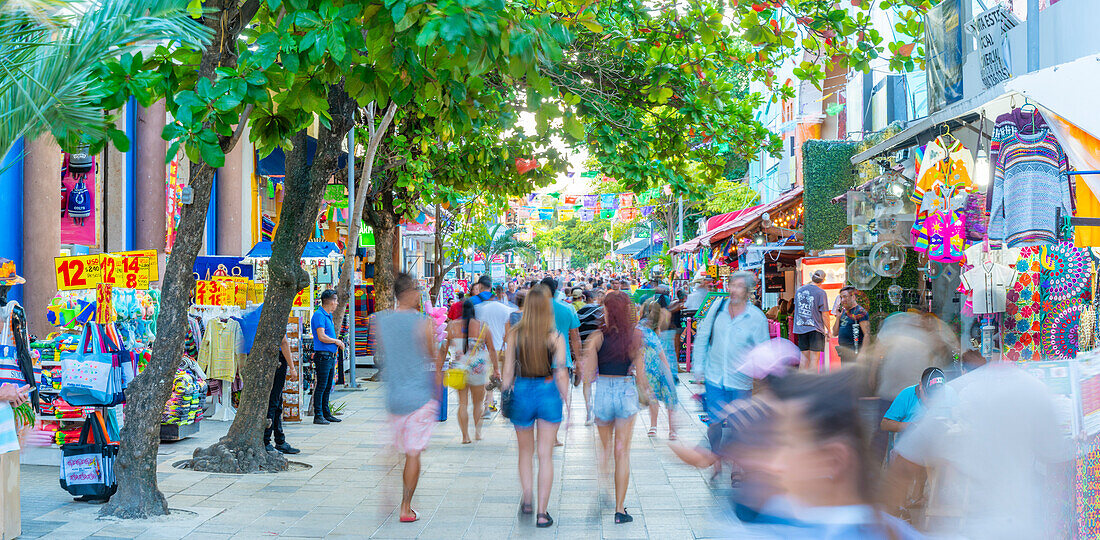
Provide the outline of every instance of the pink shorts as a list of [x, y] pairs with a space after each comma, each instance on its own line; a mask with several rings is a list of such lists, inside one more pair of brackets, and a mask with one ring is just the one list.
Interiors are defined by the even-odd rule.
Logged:
[[438, 422], [438, 412], [439, 406], [437, 400], [432, 400], [408, 415], [390, 415], [390, 424], [393, 431], [394, 445], [398, 452], [402, 454], [421, 451], [426, 448], [430, 439], [434, 425]]

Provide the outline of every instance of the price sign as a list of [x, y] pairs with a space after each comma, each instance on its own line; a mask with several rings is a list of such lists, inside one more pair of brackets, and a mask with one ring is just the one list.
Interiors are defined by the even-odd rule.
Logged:
[[101, 282], [101, 255], [87, 255], [86, 256], [60, 257], [55, 257], [55, 274], [58, 291], [69, 290], [91, 289]]
[[294, 299], [293, 308], [299, 308], [312, 309], [311, 292], [309, 287], [298, 292]]
[[129, 256], [136, 256], [138, 259], [138, 266], [139, 274], [143, 274], [146, 281], [159, 281], [160, 277], [159, 273], [158, 258], [157, 250], [138, 250], [134, 251], [119, 252], [118, 255]]
[[102, 324], [110, 323], [115, 321], [115, 310], [113, 306], [113, 289], [112, 285], [105, 283], [99, 283], [96, 287], [96, 314], [95, 319], [97, 323]]
[[249, 283], [248, 288], [248, 295], [247, 300], [255, 304], [260, 304], [264, 302], [264, 285], [261, 283]]

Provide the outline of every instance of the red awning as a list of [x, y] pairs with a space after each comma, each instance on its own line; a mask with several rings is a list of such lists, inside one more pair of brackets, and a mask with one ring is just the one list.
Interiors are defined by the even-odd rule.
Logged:
[[[780, 207], [796, 199], [801, 198], [803, 191], [803, 187], [796, 187], [771, 202], [714, 217], [708, 220], [708, 231], [688, 241], [671, 248], [669, 252], [678, 253], [689, 253], [714, 244], [734, 234], [761, 217], [765, 213]], [[716, 228], [710, 225], [716, 220], [724, 220]]]
[[762, 205], [757, 205], [732, 212], [731, 212], [712, 217], [707, 220], [707, 229], [708, 233], [715, 230], [721, 226], [737, 218], [741, 215], [753, 211]]
[[784, 193], [774, 200], [766, 204], [756, 206], [752, 208], [714, 230], [710, 230], [706, 235], [706, 244], [711, 245], [736, 233], [754, 221], [761, 218], [762, 214], [769, 212], [801, 197], [803, 193], [803, 188], [799, 186]]

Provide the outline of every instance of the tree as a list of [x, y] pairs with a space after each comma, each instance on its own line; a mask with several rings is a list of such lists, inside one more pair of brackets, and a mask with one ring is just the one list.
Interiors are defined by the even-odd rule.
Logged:
[[0, 73], [0, 101], [3, 112], [0, 117], [0, 159], [4, 156], [19, 137], [32, 139], [49, 130], [65, 149], [73, 149], [80, 144], [89, 144], [91, 152], [98, 152], [109, 139], [123, 152], [130, 147], [124, 132], [114, 128], [114, 117], [105, 114], [100, 100], [97, 68], [123, 55], [132, 55], [155, 42], [169, 40], [197, 47], [209, 39], [210, 32], [188, 17], [185, 0], [99, 0], [91, 3], [72, 0], [24, 0], [0, 4], [0, 54], [4, 68]]
[[511, 253], [533, 256], [538, 252], [535, 246], [529, 242], [518, 239], [517, 234], [522, 231], [517, 228], [511, 228], [499, 223], [487, 228], [487, 233], [474, 243], [474, 251], [482, 255], [486, 274], [488, 274], [493, 260], [496, 256]]

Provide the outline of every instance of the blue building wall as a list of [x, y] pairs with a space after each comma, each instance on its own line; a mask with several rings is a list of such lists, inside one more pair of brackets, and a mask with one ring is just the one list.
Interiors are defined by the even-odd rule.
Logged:
[[[0, 257], [14, 261], [18, 272], [23, 273], [23, 180], [24, 166], [23, 162], [24, 140], [20, 138], [12, 147], [0, 166]], [[12, 289], [9, 300], [23, 301], [23, 286], [17, 286]], [[60, 213], [53, 218], [60, 219]]]

